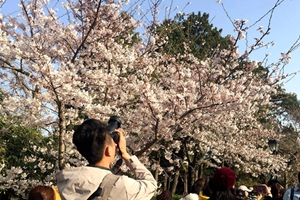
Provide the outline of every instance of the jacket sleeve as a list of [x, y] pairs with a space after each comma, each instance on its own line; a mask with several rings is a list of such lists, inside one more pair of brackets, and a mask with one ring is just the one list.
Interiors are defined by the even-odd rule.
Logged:
[[283, 200], [290, 200], [290, 197], [291, 189], [287, 189], [289, 190], [286, 190], [283, 196]]
[[150, 171], [140, 162], [136, 156], [132, 156], [128, 161], [125, 161], [131, 172], [135, 175], [135, 179], [127, 177], [128, 176], [122, 176], [121, 179], [125, 187], [125, 189], [126, 195], [128, 200], [136, 200], [140, 199], [147, 200], [152, 198], [156, 191], [157, 187], [157, 183]]

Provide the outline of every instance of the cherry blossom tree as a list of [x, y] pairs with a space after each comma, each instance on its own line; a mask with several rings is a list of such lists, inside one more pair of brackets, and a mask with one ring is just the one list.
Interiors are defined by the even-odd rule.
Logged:
[[[267, 148], [267, 139], [280, 137], [274, 128], [269, 128], [258, 122], [257, 116], [260, 106], [272, 104], [269, 97], [276, 93], [277, 82], [283, 78], [275, 76], [276, 68], [269, 70], [264, 79], [260, 78], [255, 72], [260, 67], [260, 63], [248, 59], [249, 51], [240, 55], [235, 45], [201, 61], [192, 54], [187, 43], [183, 54], [171, 55], [156, 52], [157, 48], [168, 41], [155, 33], [157, 20], [153, 22], [137, 41], [133, 36], [141, 22], [122, 10], [124, 2], [115, 3], [109, 0], [75, 0], [48, 2], [44, 1], [20, 0], [20, 14], [13, 16], [1, 16], [0, 31], [1, 36], [0, 55], [2, 92], [5, 94], [0, 108], [6, 123], [16, 123], [42, 130], [43, 134], [55, 135], [59, 136], [59, 147], [57, 154], [59, 170], [76, 163], [73, 156], [75, 152], [71, 143], [72, 131], [69, 127], [80, 124], [83, 120], [83, 116], [107, 121], [110, 115], [118, 115], [123, 121], [122, 127], [129, 132], [128, 145], [141, 159], [148, 166], [152, 165], [153, 170], [163, 171], [162, 167], [148, 156], [152, 152], [160, 150], [164, 156], [173, 166], [167, 170], [175, 174], [175, 167], [180, 168], [185, 165], [191, 167], [191, 159], [198, 158], [192, 162], [199, 164], [204, 161], [195, 154], [211, 152], [215, 167], [226, 164], [254, 175], [285, 168], [285, 160], [272, 154]], [[232, 36], [232, 43], [242, 38], [242, 29], [237, 37]], [[235, 21], [237, 30], [246, 22]], [[175, 154], [183, 150], [184, 152], [181, 157]], [[59, 2], [62, 10], [55, 9]], [[153, 8], [159, 5], [157, 0]], [[251, 49], [255, 48], [258, 44], [254, 44]]]

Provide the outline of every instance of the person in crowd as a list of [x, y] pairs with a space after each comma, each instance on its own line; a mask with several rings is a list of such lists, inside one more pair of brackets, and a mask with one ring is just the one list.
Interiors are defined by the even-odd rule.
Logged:
[[[150, 200], [155, 193], [157, 188], [157, 183], [150, 171], [140, 162], [136, 156], [130, 156], [126, 148], [126, 142], [122, 130], [115, 130], [119, 137], [118, 145], [115, 143], [108, 130], [108, 126], [96, 119], [88, 119], [81, 124], [75, 131], [73, 137], [73, 142], [82, 156], [86, 158], [88, 162], [88, 166], [84, 166], [71, 169], [65, 169], [57, 173], [57, 184], [62, 200], [81, 199], [94, 199], [101, 198], [111, 200], [133, 200], [137, 199]], [[135, 175], [135, 179], [124, 175], [120, 176], [116, 175], [111, 172], [111, 166], [115, 159], [115, 155], [118, 151], [132, 173]]]
[[284, 187], [279, 183], [274, 183], [269, 186], [271, 188], [271, 192], [273, 200], [283, 200], [283, 196], [285, 192], [285, 191]]
[[195, 192], [193, 193], [199, 194], [200, 192], [201, 191], [202, 191], [206, 183], [206, 179], [204, 178], [198, 178], [200, 179], [196, 180], [192, 186], [191, 190]]
[[251, 190], [251, 192], [249, 192], [249, 194], [247, 198], [247, 200], [258, 200], [262, 199], [263, 195], [261, 194], [257, 194], [259, 193], [255, 191], [254, 192], [253, 187], [249, 187], [249, 190]]
[[279, 184], [281, 183], [276, 179], [270, 179], [267, 184], [268, 187], [272, 187], [270, 186], [276, 183], [280, 183]]
[[298, 172], [298, 183], [294, 186], [296, 187], [291, 188], [286, 190], [283, 196], [283, 200], [299, 200], [300, 198], [300, 172]]
[[236, 200], [236, 198], [234, 192], [234, 186], [236, 182], [236, 177], [235, 172], [231, 169], [227, 167], [222, 167], [215, 171], [215, 172], [211, 181], [210, 188], [212, 189], [212, 193], [209, 199], [210, 200]]
[[251, 190], [244, 185], [242, 185], [238, 187], [236, 191], [236, 197], [239, 199], [244, 199], [242, 200], [248, 199], [250, 191], [251, 192], [253, 191]]
[[186, 195], [182, 195], [184, 196], [179, 200], [198, 200], [199, 198], [200, 191], [202, 190], [205, 184], [206, 180], [202, 178], [199, 179], [192, 185], [190, 193]]
[[28, 200], [61, 200], [60, 196], [58, 192], [57, 188], [54, 188], [50, 186], [36, 185], [38, 186], [33, 187], [30, 191], [28, 196]]
[[171, 192], [167, 190], [162, 191], [158, 196], [157, 194], [156, 200], [172, 200], [173, 199], [172, 196]]
[[271, 192], [271, 188], [269, 187], [265, 184], [260, 184], [262, 185], [255, 185], [253, 189], [253, 191], [256, 195], [257, 193], [257, 200], [263, 199], [266, 200], [273, 200], [272, 194]]
[[199, 194], [199, 200], [208, 200], [212, 193], [212, 191], [209, 186], [209, 182], [212, 180], [209, 179], [205, 179], [204, 185], [203, 185], [202, 189]]

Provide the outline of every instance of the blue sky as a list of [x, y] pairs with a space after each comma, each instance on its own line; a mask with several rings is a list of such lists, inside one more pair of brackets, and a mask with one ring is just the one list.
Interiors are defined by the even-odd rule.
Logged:
[[[280, 53], [288, 50], [300, 36], [300, 11], [300, 0], [279, 0], [283, 2], [275, 9], [271, 23], [271, 33], [264, 39], [265, 43], [273, 41], [277, 44], [269, 48], [270, 49], [263, 48], [251, 54], [250, 59], [260, 61], [266, 54], [270, 54], [268, 63], [275, 62], [280, 58]], [[179, 12], [189, 13], [193, 12], [197, 13], [199, 11], [209, 13], [211, 22], [213, 25], [219, 29], [223, 29], [222, 33], [224, 36], [230, 34], [236, 35], [232, 24], [227, 16], [221, 4], [219, 4], [214, 0], [163, 0], [159, 6], [162, 10], [159, 18], [162, 19], [165, 17], [165, 12], [164, 8], [170, 7], [169, 12], [173, 15]], [[221, 0], [231, 20], [240, 19], [248, 19], [248, 26], [252, 25], [270, 10], [278, 0]], [[292, 58], [290, 63], [286, 68], [285, 72], [288, 73], [294, 72], [300, 70], [300, 48], [297, 49], [291, 54]], [[287, 92], [296, 93], [300, 100], [300, 72], [296, 76], [286, 83], [285, 88]], [[255, 30], [260, 26], [267, 27], [269, 18], [269, 15], [253, 26], [249, 33], [248, 38], [252, 39], [261, 35]], [[8, 0], [4, 5], [1, 12], [6, 14], [15, 12], [18, 1]], [[150, 0], [131, 0], [130, 4], [137, 1], [144, 2], [141, 8], [147, 10]], [[241, 41], [239, 44], [239, 52], [243, 52], [245, 41]]]

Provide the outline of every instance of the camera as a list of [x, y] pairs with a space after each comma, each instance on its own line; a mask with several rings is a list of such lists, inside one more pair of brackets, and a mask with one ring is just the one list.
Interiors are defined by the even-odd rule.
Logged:
[[246, 197], [245, 191], [241, 190], [242, 189], [237, 189], [236, 191], [236, 195], [238, 195], [240, 197]]
[[121, 127], [121, 119], [120, 121], [119, 117], [115, 116], [111, 116], [109, 120], [108, 121], [108, 131], [110, 135], [116, 144], [120, 143], [119, 142], [119, 137], [118, 133], [113, 130], [117, 129]]
[[261, 185], [254, 185], [253, 188], [253, 190], [259, 194], [266, 194], [267, 193], [266, 188], [265, 186]]

